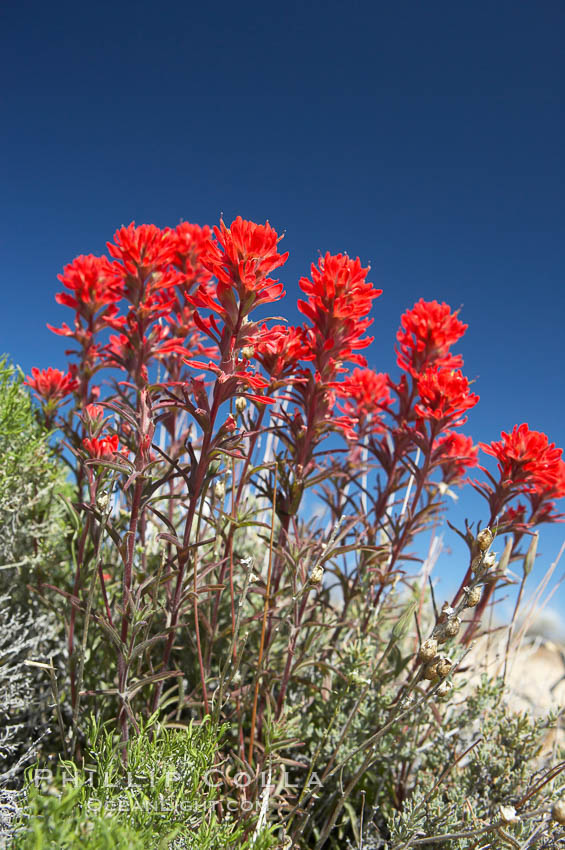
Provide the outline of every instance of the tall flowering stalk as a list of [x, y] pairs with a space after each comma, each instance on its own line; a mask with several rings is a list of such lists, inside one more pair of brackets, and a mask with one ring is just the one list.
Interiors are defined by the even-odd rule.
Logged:
[[[467, 468], [475, 464], [477, 450], [470, 439], [455, 430], [465, 424], [467, 411], [474, 407], [480, 397], [471, 391], [469, 382], [461, 372], [462, 358], [450, 348], [460, 339], [467, 327], [447, 305], [421, 300], [402, 316], [397, 338], [397, 363], [403, 373], [396, 383], [388, 376], [367, 370], [357, 371], [342, 383], [339, 394], [344, 400], [340, 406], [346, 415], [341, 422], [350, 447], [350, 470], [355, 484], [362, 455], [359, 446], [364, 445], [366, 454], [376, 469], [376, 494], [371, 496], [371, 507], [365, 527], [367, 548], [362, 556], [363, 569], [355, 572], [351, 590], [355, 590], [366, 571], [372, 578], [365, 623], [369, 622], [369, 608], [378, 604], [384, 590], [394, 577], [399, 560], [416, 535], [437, 515], [449, 485], [461, 483]], [[443, 477], [440, 483], [433, 476], [437, 471]], [[368, 495], [365, 487], [363, 504]]]
[[[263, 405], [268, 399], [254, 391], [263, 391], [269, 383], [251, 368], [249, 354], [255, 345], [260, 345], [268, 334], [264, 327], [250, 321], [247, 316], [259, 305], [272, 302], [284, 296], [283, 286], [268, 275], [286, 262], [287, 255], [278, 253], [279, 236], [269, 224], [260, 225], [237, 218], [228, 229], [222, 220], [220, 228], [215, 228], [216, 243], [209, 241], [201, 262], [218, 280], [214, 293], [205, 282], [188, 300], [195, 308], [194, 321], [201, 330], [218, 348], [217, 362], [203, 363], [187, 358], [188, 365], [210, 371], [216, 376], [213, 382], [210, 399], [201, 380], [194, 379], [190, 382], [195, 404], [185, 398], [184, 406], [203, 430], [199, 459], [194, 458], [189, 479], [189, 498], [181, 546], [178, 552], [178, 570], [170, 617], [170, 633], [163, 656], [164, 667], [168, 665], [181, 608], [185, 574], [188, 563], [192, 528], [210, 465], [221, 453], [237, 452], [238, 438], [234, 436], [235, 422], [231, 413], [216, 430], [216, 423], [223, 407], [231, 398], [241, 397]], [[193, 607], [197, 649], [205, 711], [208, 713], [208, 700], [199, 625], [197, 557], [193, 562]], [[213, 311], [209, 317], [202, 317], [200, 311], [205, 309]], [[233, 600], [233, 576], [230, 572], [230, 587]], [[157, 704], [159, 689], [157, 689], [153, 705]]]
[[[487, 527], [497, 529], [497, 533], [511, 535], [507, 561], [518, 557], [518, 547], [524, 534], [531, 534], [540, 523], [560, 520], [560, 515], [554, 513], [555, 501], [565, 496], [565, 464], [562, 458], [562, 450], [549, 441], [545, 434], [531, 429], [526, 423], [514, 426], [511, 432], [502, 432], [500, 441], [479, 444], [482, 451], [497, 460], [498, 476], [493, 475], [485, 466], [479, 466], [488, 481], [473, 482], [473, 486], [486, 500], [490, 513]], [[495, 589], [495, 582], [491, 582], [486, 589], [465, 636], [468, 641], [475, 634], [482, 615]], [[471, 574], [469, 569], [454, 600], [460, 598]], [[519, 502], [519, 498], [526, 498], [530, 506], [530, 511]]]

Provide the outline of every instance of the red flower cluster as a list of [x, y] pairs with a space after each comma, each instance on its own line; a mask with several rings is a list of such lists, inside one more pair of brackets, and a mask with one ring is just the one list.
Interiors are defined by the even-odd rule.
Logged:
[[387, 409], [392, 401], [389, 386], [389, 376], [384, 373], [377, 373], [367, 368], [357, 368], [340, 383], [336, 385], [336, 393], [340, 398], [347, 399], [342, 409], [347, 416], [359, 421], [371, 419], [371, 430], [378, 430], [383, 411]]
[[309, 349], [306, 343], [304, 328], [281, 325], [274, 325], [269, 330], [264, 323], [262, 329], [262, 337], [255, 346], [254, 355], [265, 370], [272, 378], [286, 377], [297, 369], [300, 360], [307, 358], [309, 354]]
[[436, 460], [442, 469], [444, 482], [449, 482], [462, 479], [467, 469], [478, 465], [478, 455], [479, 447], [474, 445], [472, 438], [453, 431], [447, 431], [435, 441], [434, 447]]
[[203, 227], [187, 222], [182, 222], [174, 230], [169, 232], [173, 240], [173, 257], [172, 262], [175, 268], [181, 272], [185, 277], [184, 285], [197, 283], [203, 285], [209, 282], [212, 276], [210, 272], [202, 266], [202, 258], [208, 250], [213, 238], [211, 228], [207, 225]]
[[415, 406], [416, 415], [425, 419], [431, 418], [436, 420], [444, 426], [448, 423], [452, 426], [463, 425], [467, 417], [461, 417], [463, 413], [474, 406], [479, 400], [479, 395], [470, 392], [468, 379], [458, 370], [436, 366], [426, 370], [417, 380], [417, 387], [421, 403]]
[[449, 348], [462, 337], [468, 326], [457, 319], [457, 312], [451, 313], [451, 307], [445, 303], [440, 304], [436, 301], [427, 302], [421, 299], [412, 308], [402, 315], [401, 327], [397, 333], [397, 362], [400, 368], [409, 373], [415, 378], [432, 365], [437, 365], [447, 369], [460, 369], [463, 361], [460, 355], [450, 355]]
[[313, 323], [313, 328], [306, 330], [307, 345], [311, 349], [307, 359], [313, 360], [323, 380], [330, 380], [341, 367], [342, 362], [349, 361], [361, 366], [367, 366], [365, 358], [354, 352], [370, 345], [372, 338], [362, 336], [373, 321], [366, 317], [371, 309], [373, 300], [382, 294], [382, 290], [377, 290], [366, 279], [369, 269], [362, 267], [359, 258], [353, 260], [343, 253], [333, 256], [328, 253], [318, 260], [318, 266], [311, 265], [311, 279], [304, 277], [300, 279], [299, 284], [302, 290], [308, 297], [308, 301], [298, 300], [298, 309]]
[[118, 434], [99, 438], [87, 438], [83, 439], [82, 443], [90, 457], [98, 459], [111, 458], [120, 451]]
[[46, 403], [55, 404], [59, 402], [78, 388], [79, 382], [74, 376], [72, 372], [65, 373], [62, 371], [51, 367], [43, 370], [34, 367], [32, 370], [32, 377], [27, 376], [24, 383], [32, 388], [40, 400]]
[[500, 441], [479, 444], [483, 451], [497, 459], [502, 480], [510, 482], [514, 485], [523, 485], [523, 491], [542, 491], [557, 498], [565, 495], [565, 482], [564, 465], [562, 459], [562, 449], [556, 448], [554, 443], [550, 444], [546, 435], [541, 432], [530, 430], [526, 422], [516, 426], [510, 433], [502, 432]]
[[[160, 230], [151, 224], [137, 227], [133, 223], [115, 233], [115, 245], [108, 243], [109, 252], [119, 261], [115, 263], [122, 277], [124, 295], [130, 303], [127, 315], [109, 319], [107, 325], [120, 332], [119, 336], [112, 336], [104, 352], [110, 364], [119, 366], [134, 377], [139, 387], [148, 380], [147, 366], [154, 360], [167, 360], [170, 367], [183, 363], [170, 355], [209, 351], [202, 345], [200, 333], [195, 323], [193, 306], [189, 301], [191, 290], [196, 286], [204, 288], [209, 285], [211, 275], [202, 265], [202, 258], [211, 243], [211, 229], [184, 222], [175, 229]], [[180, 378], [178, 368], [172, 368], [173, 378]]]

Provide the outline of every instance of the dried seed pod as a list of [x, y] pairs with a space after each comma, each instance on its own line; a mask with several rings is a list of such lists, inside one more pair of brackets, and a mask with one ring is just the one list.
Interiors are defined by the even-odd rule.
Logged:
[[506, 806], [502, 805], [499, 808], [499, 812], [502, 823], [507, 824], [512, 824], [518, 822], [519, 818], [513, 805], [508, 805]]
[[437, 640], [438, 643], [441, 644], [446, 642], [449, 636], [446, 630], [446, 624], [440, 622], [434, 629], [432, 633], [432, 637]]
[[474, 587], [473, 589], [468, 591], [465, 600], [465, 607], [470, 608], [475, 607], [480, 602], [482, 595], [482, 591], [480, 587]]
[[436, 691], [436, 696], [439, 698], [445, 698], [449, 696], [452, 691], [452, 687], [450, 683], [444, 681], [441, 682]]
[[313, 585], [318, 585], [323, 581], [324, 570], [322, 566], [318, 564], [313, 567], [310, 577], [310, 583]]
[[245, 398], [242, 396], [237, 396], [235, 404], [236, 410], [240, 415], [245, 410], [247, 406], [247, 402]]
[[105, 512], [109, 506], [111, 497], [110, 493], [105, 492], [101, 492], [97, 495], [96, 502], [97, 506], [101, 512]]
[[552, 806], [551, 811], [551, 817], [559, 823], [565, 826], [565, 799], [561, 799], [556, 801]]
[[419, 660], [426, 663], [432, 661], [436, 657], [437, 653], [437, 640], [431, 638], [424, 641], [421, 645], [418, 655]]
[[495, 566], [496, 562], [496, 557], [495, 553], [489, 552], [484, 555], [483, 562], [487, 570]]
[[473, 558], [471, 562], [471, 568], [475, 576], [475, 577], [479, 578], [486, 572], [487, 568], [484, 563], [484, 559], [482, 554]]
[[444, 602], [442, 606], [440, 618], [440, 622], [444, 622], [450, 617], [454, 614], [454, 610], [452, 606], [448, 602]]
[[453, 616], [455, 617], [450, 617], [445, 626], [445, 632], [448, 637], [455, 637], [460, 630], [461, 625], [461, 621], [459, 617]]
[[450, 672], [453, 665], [451, 661], [446, 657], [440, 657], [435, 663], [438, 676], [441, 678], [447, 677]]
[[478, 533], [475, 541], [478, 548], [481, 552], [485, 552], [493, 542], [494, 536], [490, 528], [486, 527]]
[[424, 678], [431, 681], [435, 681], [439, 678], [439, 674], [437, 668], [438, 664], [438, 660], [434, 660], [425, 666], [423, 673]]
[[471, 563], [472, 568], [476, 577], [479, 578], [481, 577], [496, 564], [496, 555], [490, 552], [478, 556], [473, 559]]

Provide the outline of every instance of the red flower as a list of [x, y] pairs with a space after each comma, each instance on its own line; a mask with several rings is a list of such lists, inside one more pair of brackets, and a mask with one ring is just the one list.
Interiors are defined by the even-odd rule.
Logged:
[[[218, 280], [216, 294], [219, 304], [215, 301], [205, 287], [201, 287], [191, 301], [195, 306], [210, 309], [220, 314], [228, 326], [234, 326], [241, 317], [246, 315], [256, 306], [277, 300], [284, 296], [283, 285], [269, 276], [271, 272], [285, 263], [289, 253], [279, 254], [277, 248], [280, 238], [268, 222], [264, 226], [237, 217], [228, 229], [222, 220], [214, 232], [219, 244], [209, 241], [202, 259], [203, 264]], [[239, 307], [233, 297], [236, 290], [240, 302]]]
[[436, 301], [428, 302], [421, 299], [412, 308], [402, 315], [401, 327], [397, 333], [398, 346], [397, 351], [397, 362], [400, 368], [410, 373], [413, 377], [417, 377], [421, 372], [435, 364], [446, 368], [454, 369], [462, 367], [462, 359], [460, 355], [450, 355], [449, 348], [462, 337], [468, 326], [457, 319], [457, 311], [451, 314], [451, 308], [445, 303], [440, 304]]
[[516, 530], [527, 528], [526, 517], [526, 506], [519, 502], [515, 506], [509, 507], [499, 516], [499, 525], [503, 528], [505, 532], [511, 529]]
[[99, 438], [87, 438], [83, 439], [82, 444], [90, 456], [97, 459], [110, 458], [116, 453], [120, 451], [119, 446], [119, 439], [117, 434]]
[[342, 410], [347, 416], [356, 418], [372, 416], [374, 427], [378, 427], [380, 413], [390, 405], [392, 400], [389, 388], [389, 376], [384, 373], [377, 373], [370, 369], [361, 369], [357, 368], [340, 383], [335, 385], [335, 390], [338, 396], [347, 400]]
[[76, 390], [79, 385], [79, 381], [75, 378], [71, 372], [65, 373], [57, 369], [49, 368], [41, 371], [36, 368], [32, 368], [32, 377], [26, 377], [24, 383], [32, 388], [41, 400], [50, 403], [54, 403], [58, 402]]
[[191, 285], [195, 282], [205, 285], [211, 278], [211, 273], [202, 265], [202, 258], [207, 252], [212, 241], [212, 229], [208, 226], [203, 227], [187, 222], [181, 222], [173, 232], [172, 242], [174, 247], [172, 262], [177, 269], [182, 272], [185, 278], [184, 284]]
[[254, 342], [254, 355], [269, 375], [275, 378], [287, 375], [296, 370], [300, 360], [307, 358], [310, 352], [306, 344], [303, 328], [283, 325], [274, 325], [269, 330], [264, 323], [261, 328], [261, 334], [258, 340]]
[[527, 485], [524, 490], [544, 491], [549, 494], [553, 490], [565, 494], [562, 478], [563, 468], [561, 459], [562, 449], [556, 448], [554, 443], [549, 444], [547, 436], [541, 432], [530, 430], [526, 422], [515, 426], [510, 434], [502, 432], [500, 441], [493, 442], [489, 445], [484, 443], [479, 444], [482, 450], [498, 460], [498, 466], [503, 480], [509, 481], [516, 485]]
[[479, 447], [474, 445], [472, 438], [454, 431], [447, 431], [437, 439], [434, 445], [435, 452], [443, 473], [444, 481], [449, 481], [462, 478], [468, 468], [478, 465], [478, 455]]
[[421, 403], [414, 406], [416, 415], [423, 418], [430, 418], [443, 422], [454, 419], [451, 425], [460, 425], [466, 421], [466, 417], [461, 418], [461, 414], [475, 405], [480, 397], [476, 394], [470, 393], [468, 380], [462, 375], [461, 371], [443, 368], [436, 366], [428, 369], [418, 378], [417, 387]]
[[309, 301], [298, 300], [298, 308], [313, 324], [313, 328], [306, 331], [307, 342], [311, 352], [308, 359], [313, 360], [323, 379], [333, 376], [339, 369], [342, 361], [349, 361], [366, 367], [366, 360], [354, 351], [370, 345], [372, 338], [362, 336], [373, 321], [367, 318], [373, 300], [382, 294], [382, 290], [377, 290], [366, 279], [369, 269], [362, 267], [359, 258], [352, 260], [346, 255], [340, 254], [333, 256], [327, 253], [324, 258], [320, 258], [317, 267], [313, 264], [311, 268], [311, 279], [304, 277], [298, 282]]

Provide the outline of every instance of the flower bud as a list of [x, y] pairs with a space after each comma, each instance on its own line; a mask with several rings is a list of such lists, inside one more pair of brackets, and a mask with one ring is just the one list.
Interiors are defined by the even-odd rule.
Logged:
[[478, 533], [475, 541], [479, 551], [484, 552], [489, 548], [493, 541], [494, 537], [490, 528], [486, 527]]
[[551, 817], [559, 823], [565, 826], [565, 799], [561, 799], [556, 801], [552, 806], [551, 811]]
[[418, 657], [420, 661], [425, 662], [429, 662], [433, 660], [436, 656], [438, 647], [437, 642], [433, 637], [424, 641], [421, 645], [418, 653]]
[[499, 561], [498, 562], [498, 573], [503, 579], [506, 574], [506, 571], [510, 562], [510, 556], [512, 553], [512, 548], [514, 545], [514, 537], [507, 537], [505, 546]]
[[236, 420], [230, 412], [227, 418], [225, 424], [224, 422], [224, 427], [228, 432], [232, 432], [236, 430], [237, 426]]
[[238, 396], [235, 403], [236, 410], [238, 414], [242, 414], [247, 407], [247, 403], [246, 399], [242, 396]]
[[97, 437], [102, 429], [104, 424], [104, 410], [102, 406], [91, 403], [91, 404], [86, 405], [82, 413], [82, 420], [92, 437]]
[[417, 606], [417, 602], [412, 602], [405, 610], [395, 624], [392, 630], [392, 636], [393, 640], [398, 641], [405, 637], [408, 632]]
[[525, 577], [530, 573], [534, 565], [537, 552], [539, 532], [535, 532], [532, 538], [523, 563], [523, 572]]
[[470, 608], [475, 607], [480, 601], [482, 596], [482, 592], [480, 587], [474, 587], [473, 589], [468, 591], [465, 600], [465, 607]]

